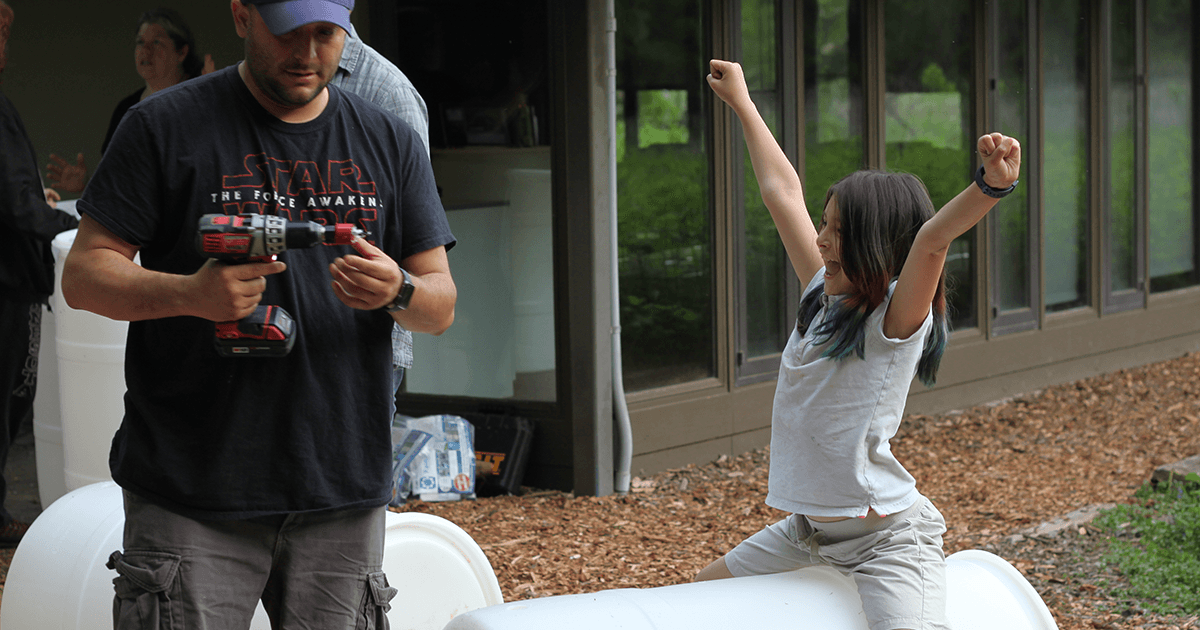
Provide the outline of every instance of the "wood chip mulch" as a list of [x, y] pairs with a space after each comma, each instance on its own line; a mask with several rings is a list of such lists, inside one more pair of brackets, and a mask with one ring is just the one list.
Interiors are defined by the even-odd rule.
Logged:
[[[918, 480], [918, 487], [935, 502], [947, 520], [946, 553], [978, 547], [1004, 557], [1027, 577], [1046, 602], [1062, 630], [1200, 629], [1197, 616], [1157, 616], [1119, 594], [1124, 579], [1101, 559], [1108, 539], [1097, 528], [1085, 524], [1052, 537], [1028, 535], [1033, 527], [1089, 505], [1127, 501], [1158, 467], [1200, 453], [1200, 353], [1058, 386], [1003, 401], [939, 415], [907, 417], [892, 449]], [[449, 503], [412, 502], [400, 510], [432, 513], [456, 523], [478, 542], [494, 568], [506, 601], [607, 589], [656, 587], [690, 581], [698, 570], [783, 514], [766, 506], [768, 449], [761, 450], [634, 479], [628, 496], [578, 497], [563, 492], [530, 490], [522, 495]], [[6, 567], [12, 550], [0, 551], [0, 575]]]

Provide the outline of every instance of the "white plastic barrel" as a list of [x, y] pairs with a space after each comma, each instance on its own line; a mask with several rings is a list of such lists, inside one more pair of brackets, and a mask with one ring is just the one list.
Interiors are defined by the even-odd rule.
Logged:
[[[68, 491], [65, 484], [62, 439], [61, 409], [56, 341], [57, 331], [55, 314], [60, 307], [61, 275], [57, 270], [61, 268], [61, 260], [56, 256], [56, 285], [43, 314], [38, 360], [38, 385], [34, 405], [33, 431], [35, 444], [36, 466], [40, 505], [45, 508]], [[76, 199], [58, 201], [56, 208], [79, 219], [76, 207]]]
[[112, 628], [113, 580], [116, 574], [105, 567], [109, 555], [121, 545], [124, 517], [120, 487], [111, 481], [81, 488], [68, 493], [43, 510], [33, 523], [14, 554], [0, 603], [0, 628], [7, 630], [61, 630], [80, 628]]
[[[825, 630], [867, 630], [867, 624], [853, 579], [824, 566], [780, 574], [693, 583], [646, 589], [622, 589], [513, 602], [473, 611], [454, 618], [444, 630], [595, 630], [621, 628], [628, 630], [726, 630], [730, 628], [806, 628]], [[948, 602], [947, 607], [949, 626], [957, 630], [1050, 630], [1058, 628], [1047, 607], [1028, 582], [1005, 560], [984, 551], [972, 550], [955, 553], [947, 559]]]
[[[86, 311], [72, 309], [62, 300], [56, 300], [59, 307], [55, 315], [64, 474], [65, 488], [73, 490], [89, 484], [111, 479], [108, 460], [112, 438], [124, 414], [124, 355], [128, 323], [114, 320]], [[61, 295], [62, 264], [74, 241], [77, 231], [71, 230], [60, 234], [51, 242], [56, 261], [56, 294]]]
[[56, 345], [56, 296], [51, 296], [50, 308], [44, 309], [41, 330], [41, 339], [38, 356], [38, 378], [36, 395], [34, 403], [33, 432], [34, 438], [37, 482], [41, 507], [48, 506], [68, 491], [65, 484], [58, 363]]
[[[114, 572], [104, 566], [111, 552], [121, 548], [124, 519], [121, 489], [109, 480], [74, 490], [51, 505], [35, 520], [14, 554], [0, 604], [0, 629], [9, 630], [111, 630]], [[399, 590], [387, 617], [393, 630], [441, 630], [453, 617], [473, 609], [501, 604], [503, 595], [487, 557], [466, 532], [443, 518], [425, 514], [388, 512], [383, 566], [390, 584]], [[269, 630], [269, 621], [260, 604], [251, 624], [251, 630]]]

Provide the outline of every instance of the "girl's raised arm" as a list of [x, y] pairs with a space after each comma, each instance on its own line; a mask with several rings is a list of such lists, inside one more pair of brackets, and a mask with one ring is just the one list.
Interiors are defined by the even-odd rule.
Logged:
[[[997, 202], [997, 198], [985, 194], [980, 187], [972, 183], [926, 222], [919, 231], [903, 268], [884, 321], [884, 333], [891, 338], [907, 338], [917, 331], [929, 312], [951, 242], [979, 222]], [[1020, 143], [1013, 138], [997, 133], [990, 133], [979, 138], [977, 148], [983, 160], [984, 183], [996, 190], [1008, 189], [1017, 179], [1020, 168]]]
[[816, 230], [808, 213], [799, 176], [776, 141], [749, 96], [741, 66], [736, 63], [712, 59], [707, 81], [715, 93], [732, 108], [741, 121], [750, 157], [764, 203], [770, 212], [793, 267], [802, 285], [806, 284], [823, 265], [816, 243]]

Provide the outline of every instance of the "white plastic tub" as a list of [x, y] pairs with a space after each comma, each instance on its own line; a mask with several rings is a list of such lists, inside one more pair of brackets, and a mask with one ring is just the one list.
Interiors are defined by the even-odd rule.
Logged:
[[[86, 486], [64, 495], [34, 521], [12, 559], [0, 609], [0, 628], [7, 630], [111, 630], [114, 572], [104, 566], [111, 552], [121, 548], [124, 519], [121, 489], [111, 481]], [[399, 590], [388, 616], [393, 630], [440, 630], [453, 617], [476, 608], [502, 604], [501, 590], [485, 554], [463, 530], [443, 518], [424, 514], [387, 514], [384, 565], [390, 584]], [[250, 630], [269, 630], [268, 618], [260, 605]]]
[[[566, 595], [503, 604], [469, 612], [454, 619], [444, 630], [606, 630], [618, 627], [627, 630], [710, 630], [784, 628], [801, 628], [817, 630], [867, 630], [867, 626], [854, 581], [829, 568], [821, 567], [780, 574], [642, 589], [617, 589], [588, 594]], [[1057, 627], [1047, 607], [1026, 580], [1005, 560], [984, 551], [968, 550], [948, 557], [948, 616], [951, 627], [960, 630], [1051, 630]]]

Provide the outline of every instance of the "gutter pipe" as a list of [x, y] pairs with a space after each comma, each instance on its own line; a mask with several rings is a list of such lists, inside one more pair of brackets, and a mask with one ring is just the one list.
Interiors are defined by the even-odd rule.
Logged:
[[619, 494], [628, 494], [630, 487], [630, 472], [633, 448], [632, 443], [632, 432], [623, 384], [620, 314], [617, 181], [616, 94], [616, 31], [615, 0], [606, 0], [605, 51], [607, 119], [610, 233], [611, 256], [612, 388], [615, 424], [619, 445], [615, 470], [614, 489]]

